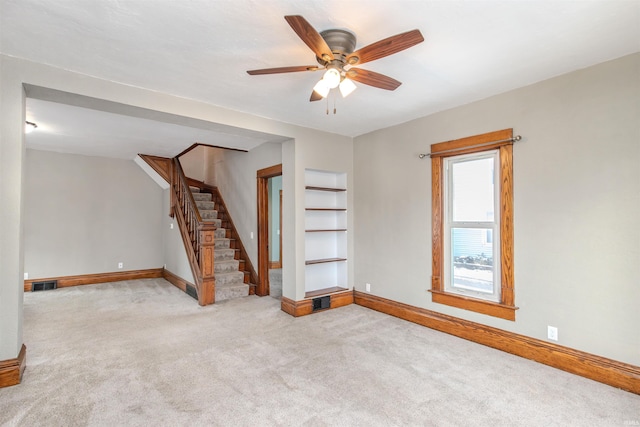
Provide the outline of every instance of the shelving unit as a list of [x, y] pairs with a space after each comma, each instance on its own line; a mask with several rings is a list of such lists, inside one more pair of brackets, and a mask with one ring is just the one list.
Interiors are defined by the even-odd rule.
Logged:
[[346, 173], [324, 171], [307, 169], [305, 173], [305, 231], [305, 299], [344, 291], [348, 289], [347, 277], [347, 204]]

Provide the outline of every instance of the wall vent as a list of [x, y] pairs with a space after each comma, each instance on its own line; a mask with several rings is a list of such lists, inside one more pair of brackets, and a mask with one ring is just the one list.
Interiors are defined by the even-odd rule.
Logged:
[[316, 311], [330, 308], [330, 296], [322, 296], [324, 297], [320, 297], [312, 299], [313, 307], [313, 311]]
[[196, 288], [187, 284], [185, 290], [185, 292], [193, 298], [197, 300], [198, 300], [198, 296], [197, 293]]
[[58, 284], [57, 280], [54, 280], [50, 281], [32, 282], [31, 292], [38, 291], [43, 291], [57, 289], [58, 285]]

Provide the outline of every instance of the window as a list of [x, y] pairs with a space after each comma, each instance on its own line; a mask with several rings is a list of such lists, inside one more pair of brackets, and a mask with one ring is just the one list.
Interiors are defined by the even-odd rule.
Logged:
[[431, 145], [432, 171], [432, 197], [433, 271], [431, 291], [432, 301], [515, 321], [513, 282], [512, 128], [462, 139]]
[[499, 264], [493, 261], [500, 259], [499, 246], [492, 243], [493, 239], [486, 237], [495, 235], [499, 238], [499, 202], [499, 194], [496, 194], [496, 173], [494, 165], [498, 163], [498, 149], [486, 152], [444, 158], [444, 210], [444, 275], [445, 291], [498, 302], [500, 301]]

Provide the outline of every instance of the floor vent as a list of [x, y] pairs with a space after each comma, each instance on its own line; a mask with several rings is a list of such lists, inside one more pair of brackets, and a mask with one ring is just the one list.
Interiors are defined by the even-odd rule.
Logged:
[[186, 287], [185, 292], [193, 298], [197, 300], [198, 300], [197, 292], [195, 287], [188, 285], [186, 285]]
[[58, 284], [57, 280], [51, 280], [53, 281], [32, 282], [31, 292], [32, 291], [44, 291], [48, 290], [57, 289]]
[[313, 311], [316, 311], [330, 308], [330, 296], [323, 296], [325, 297], [320, 297], [312, 299], [313, 307]]

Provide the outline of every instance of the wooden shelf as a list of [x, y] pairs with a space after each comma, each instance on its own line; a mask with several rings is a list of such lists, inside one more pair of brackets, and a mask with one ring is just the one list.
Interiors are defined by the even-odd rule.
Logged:
[[309, 186], [305, 186], [306, 190], [324, 191], [335, 192], [343, 192], [347, 190], [345, 189], [335, 188], [325, 187]]
[[336, 286], [334, 287], [327, 288], [306, 292], [305, 294], [305, 298], [313, 298], [329, 294], [347, 291], [349, 289]]
[[307, 265], [311, 265], [324, 263], [339, 262], [345, 261], [348, 259], [344, 258], [327, 258], [325, 259], [321, 259], [309, 260], [305, 261], [306, 266]]
[[343, 299], [352, 301], [352, 293], [337, 285], [346, 286], [349, 280], [347, 259], [348, 219], [347, 176], [346, 172], [334, 172], [309, 169], [305, 169], [305, 256], [305, 280], [306, 302], [309, 306], [309, 312], [312, 312], [311, 299], [318, 296], [331, 295], [331, 308], [335, 305], [334, 299]]

